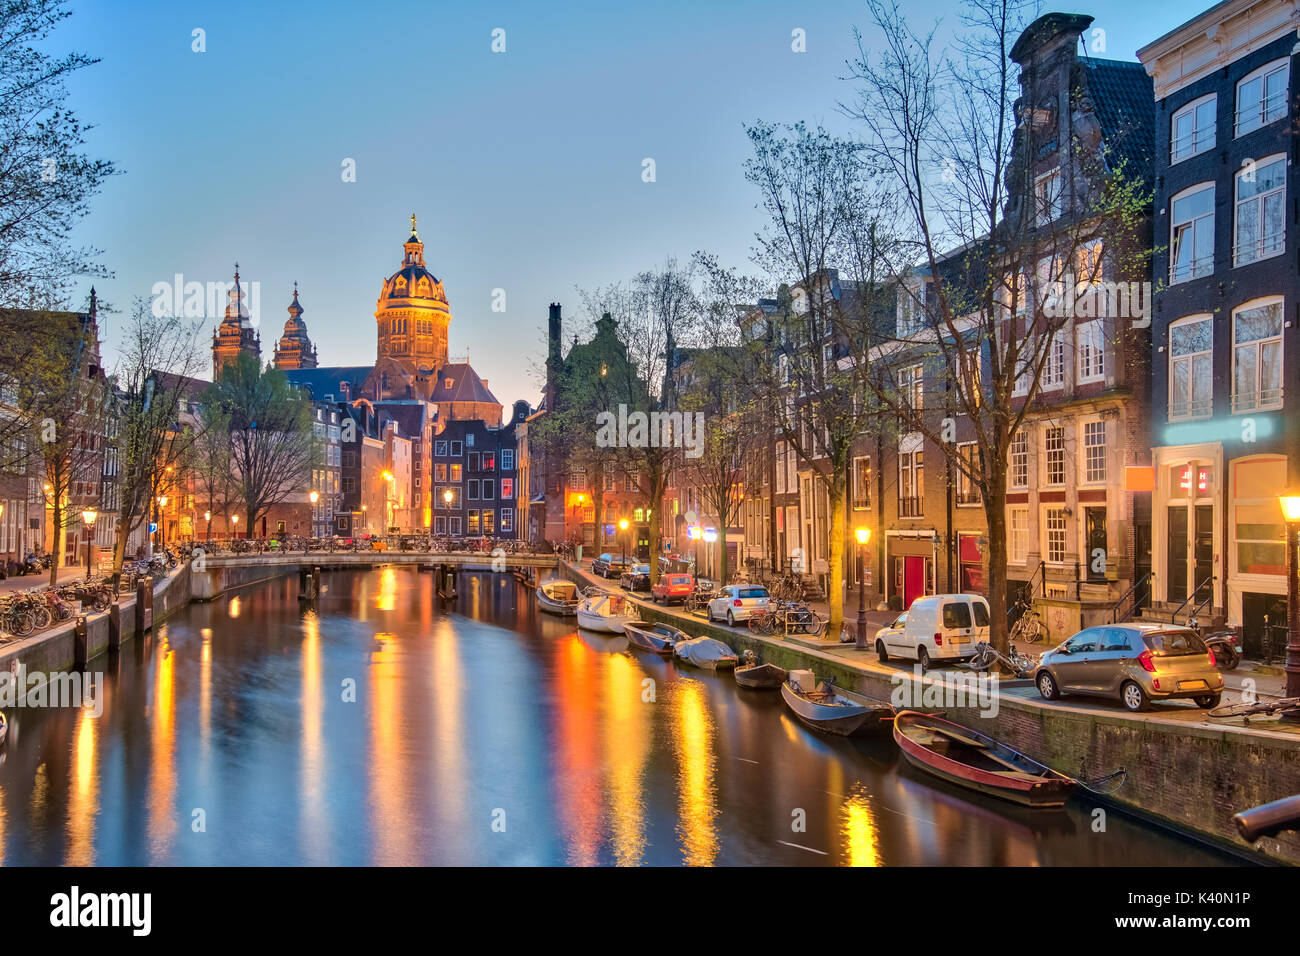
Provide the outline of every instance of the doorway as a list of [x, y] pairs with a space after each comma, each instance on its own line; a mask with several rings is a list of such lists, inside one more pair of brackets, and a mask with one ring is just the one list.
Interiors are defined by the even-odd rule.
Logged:
[[1166, 602], [1182, 602], [1188, 597], [1187, 586], [1188, 514], [1186, 505], [1168, 507], [1167, 576]]
[[916, 598], [923, 595], [925, 591], [925, 567], [926, 559], [922, 556], [903, 556], [903, 607], [907, 610]]
[[1104, 582], [1107, 578], [1108, 555], [1107, 546], [1106, 509], [1098, 507], [1085, 508], [1085, 529], [1087, 552], [1085, 556], [1088, 580], [1092, 582]]
[[1198, 590], [1194, 603], [1198, 603], [1214, 593], [1211, 579], [1213, 575], [1213, 505], [1196, 505], [1195, 511], [1194, 572], [1194, 587]]

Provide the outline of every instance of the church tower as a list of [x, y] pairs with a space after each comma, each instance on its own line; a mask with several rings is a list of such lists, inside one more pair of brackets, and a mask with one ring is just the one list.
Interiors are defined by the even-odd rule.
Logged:
[[401, 269], [384, 281], [377, 303], [376, 313], [378, 340], [377, 357], [379, 362], [389, 358], [400, 363], [413, 373], [435, 373], [448, 363], [448, 333], [451, 315], [442, 283], [426, 268], [423, 243], [418, 236], [416, 216], [411, 214], [411, 235], [404, 244], [404, 256]]
[[220, 378], [221, 370], [227, 363], [237, 360], [239, 355], [246, 353], [253, 355], [260, 363], [260, 335], [250, 321], [248, 308], [245, 303], [236, 262], [233, 287], [227, 292], [228, 300], [223, 319], [213, 336], [212, 348], [214, 381]]
[[275, 347], [274, 356], [274, 366], [282, 370], [317, 368], [318, 364], [317, 353], [309, 338], [306, 326], [302, 319], [303, 309], [299, 303], [297, 283], [295, 281], [292, 301], [288, 308], [289, 319], [285, 322], [284, 333]]

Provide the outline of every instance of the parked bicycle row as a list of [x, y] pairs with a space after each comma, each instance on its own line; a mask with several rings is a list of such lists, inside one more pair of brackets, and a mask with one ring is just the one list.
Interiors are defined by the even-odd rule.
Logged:
[[554, 548], [548, 543], [535, 544], [514, 539], [485, 537], [471, 538], [451, 538], [447, 536], [413, 535], [394, 535], [376, 536], [365, 535], [356, 537], [333, 536], [324, 538], [292, 536], [260, 538], [206, 539], [183, 542], [180, 549], [187, 555], [199, 548], [207, 555], [222, 556], [246, 554], [335, 553], [385, 551], [397, 551], [409, 553], [490, 553], [498, 551], [508, 554], [554, 554]]

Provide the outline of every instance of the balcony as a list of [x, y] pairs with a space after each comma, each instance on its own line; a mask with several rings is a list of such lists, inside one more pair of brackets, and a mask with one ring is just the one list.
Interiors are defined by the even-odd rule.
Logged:
[[1212, 416], [1213, 404], [1212, 397], [1202, 399], [1190, 399], [1178, 401], [1171, 401], [1168, 410], [1168, 420], [1172, 422], [1208, 418]]
[[1281, 255], [1285, 250], [1285, 232], [1278, 232], [1267, 236], [1234, 245], [1233, 252], [1233, 261], [1234, 267], [1251, 264], [1257, 261]]
[[900, 497], [898, 500], [898, 516], [904, 518], [918, 518], [924, 516], [924, 499], [920, 497]]
[[1282, 407], [1282, 388], [1279, 386], [1243, 391], [1234, 390], [1232, 394], [1232, 410], [1233, 414], [1248, 412], [1278, 409]]
[[1214, 270], [1214, 263], [1213, 254], [1180, 262], [1171, 259], [1169, 273], [1169, 284], [1174, 284], [1211, 275]]
[[976, 505], [980, 504], [982, 500], [978, 491], [970, 490], [961, 490], [956, 493], [955, 500], [957, 505]]

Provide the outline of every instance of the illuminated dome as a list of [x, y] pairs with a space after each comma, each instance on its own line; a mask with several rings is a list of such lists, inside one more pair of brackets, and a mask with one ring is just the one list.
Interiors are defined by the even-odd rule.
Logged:
[[377, 303], [376, 319], [378, 324], [378, 358], [395, 358], [413, 367], [426, 366], [437, 369], [446, 364], [448, 355], [447, 340], [451, 314], [442, 283], [426, 268], [423, 243], [419, 238], [414, 213], [411, 217], [411, 233], [404, 245], [404, 258], [400, 269], [384, 281]]

